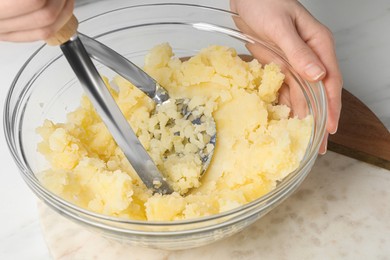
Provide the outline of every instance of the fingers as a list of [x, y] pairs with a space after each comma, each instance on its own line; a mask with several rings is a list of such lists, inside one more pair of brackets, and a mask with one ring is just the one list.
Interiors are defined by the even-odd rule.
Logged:
[[304, 9], [301, 9], [301, 11], [297, 16], [296, 24], [298, 32], [306, 43], [313, 51], [318, 58], [319, 58], [326, 69], [326, 76], [322, 79], [326, 90], [328, 105], [328, 114], [327, 129], [328, 133], [332, 134], [336, 133], [341, 110], [342, 77], [338, 64], [333, 36], [330, 30], [321, 24]]
[[280, 47], [286, 56], [290, 63], [296, 70], [297, 72], [307, 80], [312, 81], [317, 81], [323, 78], [326, 74], [326, 70], [324, 66], [320, 60], [310, 47], [306, 43], [301, 37], [298, 32], [293, 21], [289, 19], [285, 18], [280, 20], [276, 26], [277, 30], [275, 28], [274, 33], [269, 33], [269, 37], [274, 43]]
[[328, 116], [327, 131], [331, 134], [336, 133], [338, 126], [338, 122], [340, 117], [341, 107], [342, 79], [333, 45], [329, 40], [327, 41], [323, 38], [323, 44], [316, 44], [313, 48], [316, 52], [320, 58], [327, 69], [327, 74], [323, 81], [325, 88], [327, 96], [328, 106]]
[[328, 138], [329, 134], [327, 133], [325, 133], [324, 137], [320, 146], [320, 148], [318, 152], [319, 154], [323, 155], [327, 152], [327, 148]]
[[0, 20], [8, 19], [36, 11], [40, 9], [44, 6], [46, 5], [47, 0], [1, 0], [0, 3]]
[[337, 130], [341, 107], [341, 100], [342, 78], [340, 70], [338, 65], [332, 33], [324, 26], [311, 16], [306, 10], [302, 8], [295, 21], [284, 19], [278, 26], [277, 33], [269, 34], [271, 39], [282, 49], [290, 63], [302, 77], [309, 81], [314, 81], [323, 80], [327, 96], [328, 106], [328, 117], [326, 129], [328, 133], [334, 134]]
[[28, 41], [43, 40], [48, 38], [61, 28], [69, 19], [73, 12], [74, 0], [47, 0], [45, 6], [37, 10], [17, 17], [13, 17], [5, 20], [0, 20], [0, 40], [17, 42], [24, 41]]
[[22, 14], [19, 16], [9, 18], [1, 23], [0, 24], [0, 33], [7, 33], [17, 31], [24, 31], [49, 26], [55, 22], [60, 14], [63, 8], [66, 3], [65, 1], [48, 1], [47, 4], [40, 9], [26, 14]]
[[342, 80], [340, 75], [338, 71], [333, 72], [329, 72], [323, 82], [324, 82], [326, 92], [327, 96], [328, 106], [328, 114], [327, 131], [331, 134], [335, 134], [338, 128], [338, 124], [340, 116], [342, 104], [341, 103], [342, 84]]

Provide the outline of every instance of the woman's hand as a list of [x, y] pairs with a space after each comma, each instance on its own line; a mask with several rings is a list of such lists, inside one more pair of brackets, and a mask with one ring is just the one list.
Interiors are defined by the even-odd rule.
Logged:
[[0, 0], [0, 41], [27, 42], [39, 40], [44, 40], [48, 38], [60, 29], [70, 18], [73, 12], [74, 4], [74, 0]]
[[327, 131], [319, 152], [323, 155], [326, 151], [328, 134], [334, 134], [337, 130], [341, 107], [342, 78], [337, 61], [333, 38], [332, 34], [329, 29], [316, 20], [297, 0], [231, 0], [231, 10], [239, 14], [241, 18], [259, 38], [268, 41], [277, 46], [283, 51], [290, 63], [299, 74], [305, 79], [309, 81], [317, 81], [322, 80], [325, 86], [328, 102], [328, 116], [326, 129]]

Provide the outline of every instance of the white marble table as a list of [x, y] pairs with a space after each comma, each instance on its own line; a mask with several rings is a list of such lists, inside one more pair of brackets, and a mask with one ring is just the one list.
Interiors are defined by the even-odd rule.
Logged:
[[[1, 180], [0, 185], [0, 259], [93, 259], [94, 255], [102, 259], [129, 259], [129, 251], [134, 259], [203, 259], [221, 257], [220, 259], [256, 259], [262, 255], [265, 259], [278, 256], [282, 259], [328, 259], [333, 258], [390, 259], [390, 190], [390, 172], [334, 153], [329, 153], [319, 159], [310, 175], [297, 192], [279, 207], [257, 222], [251, 228], [228, 239], [209, 246], [188, 251], [174, 252], [158, 252], [137, 248], [124, 248], [73, 226], [55, 214], [48, 214], [44, 219], [38, 216], [45, 208], [38, 211], [36, 198], [23, 182], [6, 146], [4, 137], [1, 132], [0, 141]], [[344, 77], [344, 84], [347, 89], [366, 103], [390, 129], [390, 34], [386, 33], [390, 24], [390, 1], [386, 0], [365, 1], [361, 0], [301, 0], [311, 11], [334, 32], [340, 64]], [[0, 110], [1, 116], [7, 90], [21, 65], [40, 44], [18, 44], [0, 43]], [[93, 10], [81, 7], [75, 11], [79, 18]], [[225, 0], [212, 1], [215, 6], [227, 6]], [[63, 231], [68, 227], [75, 232], [71, 237]], [[77, 238], [87, 242], [81, 246], [73, 243]], [[100, 9], [113, 2], [109, 1], [97, 4]], [[66, 237], [59, 242], [59, 236]], [[57, 225], [50, 225], [54, 220]]]
[[195, 259], [300, 259], [338, 259], [342, 258], [355, 259], [390, 259], [390, 189], [390, 172], [386, 170], [377, 168], [337, 154], [330, 152], [317, 161], [312, 171], [297, 191], [278, 207], [243, 231], [233, 236], [210, 245], [198, 248], [180, 251], [163, 251], [123, 245], [116, 241], [109, 240], [96, 233], [86, 230], [40, 203], [40, 216], [43, 233], [51, 253], [55, 259], [94, 259], [98, 260], [113, 259], [119, 260], [124, 259], [153, 259], [159, 260], [168, 259], [186, 260]]

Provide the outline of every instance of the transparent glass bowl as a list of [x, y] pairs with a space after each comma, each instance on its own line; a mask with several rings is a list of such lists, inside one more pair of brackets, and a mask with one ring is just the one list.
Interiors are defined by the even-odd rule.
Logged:
[[[154, 222], [127, 220], [97, 214], [77, 207], [45, 189], [34, 175], [48, 166], [42, 155], [35, 150], [40, 139], [35, 130], [46, 118], [58, 122], [64, 122], [66, 114], [78, 107], [83, 91], [59, 48], [44, 45], [33, 54], [20, 70], [11, 87], [6, 100], [4, 116], [5, 133], [8, 145], [25, 181], [35, 194], [54, 210], [85, 227], [96, 231], [108, 237], [137, 246], [166, 249], [183, 249], [205, 245], [238, 232], [264, 215], [288, 197], [300, 184], [313, 166], [325, 130], [326, 116], [326, 98], [322, 83], [310, 83], [302, 80], [286, 61], [278, 50], [251, 35], [239, 17], [227, 11], [191, 4], [157, 4], [137, 5], [129, 3], [127, 7], [110, 10], [93, 16], [80, 23], [79, 31], [96, 38], [142, 67], [145, 55], [152, 47], [163, 42], [169, 42], [177, 56], [186, 57], [194, 55], [202, 48], [215, 44], [233, 47], [242, 55], [253, 55], [262, 63], [274, 62], [280, 65], [286, 76], [286, 86], [283, 100], [290, 105], [294, 114], [301, 117], [311, 114], [314, 119], [312, 134], [307, 151], [298, 169], [290, 174], [270, 193], [250, 203], [225, 213], [197, 219], [169, 222]], [[100, 72], [109, 77], [116, 74], [100, 64], [96, 64]]]

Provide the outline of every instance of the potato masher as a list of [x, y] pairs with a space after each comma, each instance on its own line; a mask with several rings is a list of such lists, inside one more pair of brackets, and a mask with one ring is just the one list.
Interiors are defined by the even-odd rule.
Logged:
[[[76, 17], [73, 14], [69, 21], [52, 37], [46, 40], [48, 45], [59, 45], [90, 100], [116, 142], [142, 181], [153, 193], [170, 194], [173, 190], [159, 170], [135, 134], [102, 80], [96, 68], [91, 60], [90, 56], [110, 68], [129, 81], [151, 98], [158, 104], [160, 104], [168, 100], [169, 96], [166, 90], [140, 68], [113, 50], [101, 43], [87, 36], [77, 32], [78, 24]], [[204, 172], [209, 164], [214, 150], [210, 152], [206, 153], [202, 150], [202, 172]], [[211, 136], [209, 143], [215, 146], [215, 134]], [[192, 122], [196, 124], [197, 118]]]

